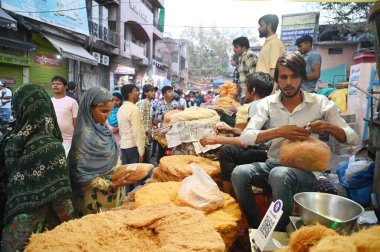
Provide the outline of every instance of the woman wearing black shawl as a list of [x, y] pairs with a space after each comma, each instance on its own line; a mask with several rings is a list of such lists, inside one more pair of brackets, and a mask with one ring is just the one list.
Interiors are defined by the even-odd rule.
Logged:
[[7, 135], [3, 139], [0, 145], [0, 191], [1, 207], [2, 247], [3, 251], [22, 251], [31, 233], [40, 233], [74, 217], [71, 199], [71, 192], [65, 154], [61, 135], [51, 100], [44, 88], [37, 85], [22, 85], [15, 93], [13, 99], [13, 109], [17, 123], [15, 128]]

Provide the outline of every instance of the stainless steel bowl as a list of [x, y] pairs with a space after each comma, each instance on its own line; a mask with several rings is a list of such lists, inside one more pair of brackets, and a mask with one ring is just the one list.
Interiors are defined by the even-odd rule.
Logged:
[[294, 199], [299, 207], [301, 220], [304, 225], [310, 225], [318, 223], [335, 230], [341, 234], [346, 234], [351, 232], [359, 216], [364, 212], [364, 208], [359, 204], [349, 199], [339, 196], [325, 193], [313, 192], [302, 192], [294, 195]]

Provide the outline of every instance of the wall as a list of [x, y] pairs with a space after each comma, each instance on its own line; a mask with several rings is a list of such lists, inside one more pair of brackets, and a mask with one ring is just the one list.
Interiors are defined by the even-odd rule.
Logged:
[[[328, 45], [330, 46], [324, 45], [317, 45], [316, 47], [316, 51], [321, 55], [322, 59], [321, 71], [322, 70], [334, 67], [342, 64], [346, 64], [347, 68], [346, 68], [348, 72], [350, 68], [353, 63], [353, 57], [357, 47], [356, 45]], [[328, 48], [342, 47], [343, 49], [342, 54], [328, 54]]]

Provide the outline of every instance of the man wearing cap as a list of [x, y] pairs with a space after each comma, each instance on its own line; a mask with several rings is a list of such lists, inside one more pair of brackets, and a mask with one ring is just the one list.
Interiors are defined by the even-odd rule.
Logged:
[[5, 87], [4, 83], [1, 80], [0, 82], [0, 117], [1, 121], [11, 119], [11, 106], [12, 92], [9, 88]]
[[299, 52], [301, 53], [306, 63], [306, 67], [307, 79], [302, 85], [303, 89], [308, 92], [314, 93], [315, 91], [316, 85], [318, 80], [320, 76], [321, 64], [321, 57], [317, 52], [313, 51], [312, 50], [312, 44], [313, 38], [309, 35], [304, 35], [297, 39], [295, 44], [298, 48]]
[[136, 105], [140, 111], [141, 117], [141, 119], [143, 123], [145, 134], [145, 151], [143, 163], [150, 163], [151, 161], [151, 154], [152, 132], [152, 124], [151, 103], [154, 98], [155, 98], [155, 94], [156, 92], [153, 86], [149, 84], [147, 84], [143, 86], [143, 92], [141, 100], [138, 101]]

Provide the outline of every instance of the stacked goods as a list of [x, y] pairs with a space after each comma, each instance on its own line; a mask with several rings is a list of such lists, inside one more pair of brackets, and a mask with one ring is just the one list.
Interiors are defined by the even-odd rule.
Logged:
[[328, 169], [329, 162], [331, 158], [331, 153], [330, 149], [328, 145], [318, 139], [310, 137], [303, 141], [292, 141], [286, 140], [281, 144], [280, 151], [280, 163], [285, 166], [292, 167], [300, 169], [311, 172], [315, 171], [322, 172]]
[[375, 252], [380, 251], [380, 226], [377, 225], [367, 229], [363, 229], [358, 232], [353, 234], [350, 236], [340, 236], [335, 231], [319, 225], [309, 226], [303, 227], [292, 234], [290, 240], [288, 248], [278, 250], [278, 252], [327, 252]]
[[134, 163], [136, 164], [131, 164], [119, 166], [120, 167], [116, 168], [115, 173], [111, 176], [111, 180], [117, 180], [129, 174], [127, 178], [128, 180], [135, 181], [140, 180], [146, 177], [151, 170], [152, 170], [154, 166], [152, 164], [148, 163]]
[[[223, 193], [225, 202], [224, 207], [211, 212], [205, 213], [206, 218], [212, 223], [214, 227], [219, 233], [223, 239], [227, 250], [233, 243], [238, 233], [239, 228], [237, 223], [241, 220], [241, 214], [238, 203], [228, 194]], [[179, 206], [181, 206], [185, 204], [178, 199], [178, 192], [181, 182], [158, 182], [156, 183], [151, 183], [138, 190], [135, 195], [135, 203], [138, 208], [149, 205], [155, 205], [160, 203], [171, 202]]]
[[228, 96], [224, 96], [226, 97], [222, 97], [218, 98], [215, 102], [215, 105], [219, 108], [225, 109], [229, 109], [233, 106], [235, 106], [237, 107], [241, 105], [232, 98]]
[[220, 97], [224, 97], [227, 96], [231, 97], [235, 97], [237, 93], [237, 85], [234, 83], [229, 82], [224, 84], [219, 87], [219, 93]]
[[186, 177], [192, 175], [192, 169], [190, 164], [196, 164], [212, 178], [217, 180], [220, 175], [220, 166], [219, 162], [210, 160], [205, 158], [191, 155], [175, 155], [173, 156], [166, 156], [160, 159], [159, 168], [155, 172], [157, 176], [158, 181], [164, 182], [167, 181], [182, 181]]
[[248, 111], [250, 104], [244, 104], [243, 106], [239, 107], [238, 108], [236, 115], [236, 120], [235, 127], [244, 130], [248, 123]]
[[123, 209], [84, 216], [83, 218], [66, 222], [52, 230], [41, 234], [33, 234], [25, 250], [26, 252], [55, 251], [150, 251], [219, 251], [221, 252], [225, 250], [223, 241], [212, 225], [207, 219], [202, 212], [186, 207], [179, 207], [172, 204], [158, 204], [158, 205], [142, 207], [132, 211]]
[[168, 112], [164, 115], [163, 127], [169, 126], [171, 123], [171, 117], [175, 114], [181, 112], [180, 110], [172, 110]]
[[216, 123], [220, 121], [220, 118], [217, 112], [211, 109], [198, 107], [193, 106], [177, 113], [175, 113], [171, 114], [170, 119], [170, 124], [186, 121], [196, 121], [194, 120], [205, 122], [212, 122]]

